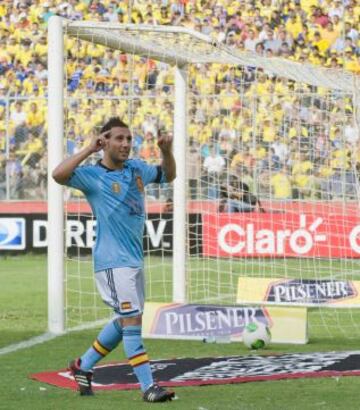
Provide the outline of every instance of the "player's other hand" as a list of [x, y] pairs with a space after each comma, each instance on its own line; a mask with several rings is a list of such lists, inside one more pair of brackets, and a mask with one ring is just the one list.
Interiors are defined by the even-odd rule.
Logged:
[[159, 130], [158, 136], [158, 140], [157, 142], [158, 146], [162, 152], [163, 153], [171, 152], [173, 140], [173, 134], [164, 130]]
[[97, 152], [101, 150], [105, 147], [107, 138], [109, 137], [110, 133], [110, 131], [107, 131], [99, 135], [95, 135], [93, 136], [89, 145], [89, 150], [92, 152]]

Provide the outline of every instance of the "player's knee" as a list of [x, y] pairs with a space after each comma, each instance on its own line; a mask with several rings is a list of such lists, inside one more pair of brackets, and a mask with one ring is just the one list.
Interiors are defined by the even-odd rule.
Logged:
[[137, 316], [125, 318], [119, 318], [120, 324], [122, 327], [133, 326], [141, 325], [142, 323], [142, 315], [137, 315]]

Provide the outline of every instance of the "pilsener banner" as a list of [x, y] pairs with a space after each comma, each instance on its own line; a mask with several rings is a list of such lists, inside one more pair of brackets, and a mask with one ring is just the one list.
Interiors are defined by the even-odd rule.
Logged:
[[203, 214], [203, 240], [202, 247], [204, 256], [227, 257], [314, 257], [337, 258], [360, 258], [360, 217], [353, 214], [346, 216], [338, 214], [317, 214], [275, 213], [271, 214], [263, 213], [236, 213], [231, 214]]
[[307, 321], [307, 308], [268, 307], [231, 305], [226, 305], [169, 304], [161, 303], [145, 303], [143, 326], [143, 333], [145, 337], [172, 339], [178, 339], [201, 340], [207, 337], [229, 337], [231, 341], [240, 341], [246, 325], [253, 322], [261, 322], [270, 328], [273, 343], [286, 343], [303, 344], [308, 342]]
[[269, 278], [262, 278], [240, 277], [238, 281], [237, 299], [238, 303], [252, 303], [266, 302], [270, 304], [284, 305], [293, 304], [310, 306], [336, 305], [343, 306], [356, 305], [360, 306], [360, 281], [325, 279], [313, 280], [315, 279], [291, 279]]

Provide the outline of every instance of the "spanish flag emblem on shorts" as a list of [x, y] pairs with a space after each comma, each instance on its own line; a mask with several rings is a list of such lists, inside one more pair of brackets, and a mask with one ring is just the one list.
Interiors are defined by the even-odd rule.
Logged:
[[125, 302], [121, 303], [121, 310], [128, 310], [132, 308], [131, 302]]

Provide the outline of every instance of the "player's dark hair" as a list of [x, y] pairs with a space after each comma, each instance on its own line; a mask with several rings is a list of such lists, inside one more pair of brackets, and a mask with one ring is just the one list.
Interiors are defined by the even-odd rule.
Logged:
[[114, 127], [116, 127], [129, 128], [127, 124], [122, 121], [119, 117], [112, 117], [103, 125], [100, 131], [100, 133], [105, 133], [103, 132], [109, 131]]

